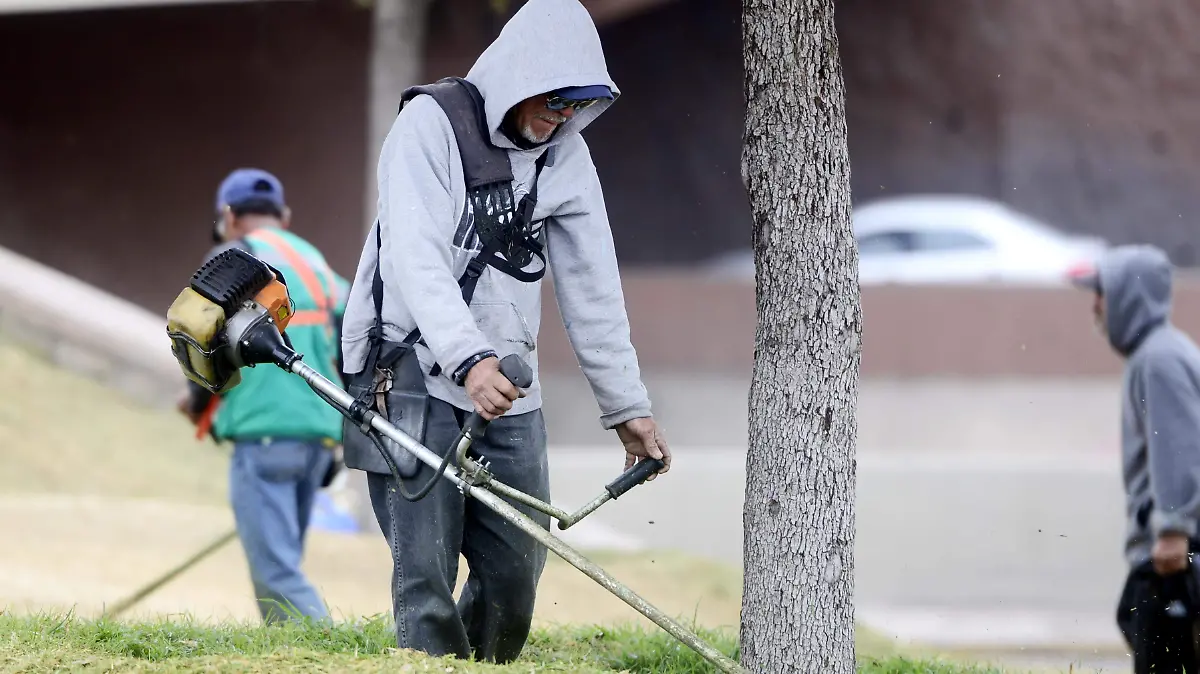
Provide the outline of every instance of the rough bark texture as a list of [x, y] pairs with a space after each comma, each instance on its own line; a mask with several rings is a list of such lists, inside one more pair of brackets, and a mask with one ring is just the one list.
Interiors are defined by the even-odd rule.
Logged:
[[742, 619], [742, 661], [750, 672], [848, 674], [854, 671], [853, 580], [856, 409], [860, 355], [861, 313], [857, 278], [857, 253], [850, 226], [850, 181], [842, 74], [834, 25], [833, 0], [745, 0], [743, 20], [747, 110], [742, 168], [754, 221], [758, 319], [753, 380], [749, 398], [749, 443], [745, 508], [745, 574]]

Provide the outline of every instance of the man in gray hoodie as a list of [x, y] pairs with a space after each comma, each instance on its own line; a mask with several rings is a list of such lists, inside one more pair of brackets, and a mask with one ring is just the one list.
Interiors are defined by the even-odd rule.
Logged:
[[1123, 472], [1127, 498], [1125, 557], [1131, 569], [1117, 609], [1117, 623], [1133, 651], [1135, 673], [1197, 671], [1196, 637], [1200, 636], [1197, 619], [1196, 567], [1190, 561], [1200, 534], [1196, 528], [1200, 517], [1200, 348], [1170, 321], [1173, 268], [1164, 252], [1152, 245], [1117, 246], [1101, 258], [1094, 274], [1081, 278], [1079, 284], [1095, 292], [1094, 316], [1113, 349], [1126, 361], [1121, 399], [1122, 419]]
[[[468, 203], [462, 160], [449, 119], [432, 97], [420, 94], [403, 107], [383, 145], [378, 165], [378, 255], [374, 230], [364, 247], [343, 321], [343, 352], [346, 373], [360, 372], [366, 363], [375, 316], [372, 282], [377, 266], [384, 288], [381, 313], [384, 339], [397, 343], [416, 328], [424, 338], [415, 348], [430, 398], [423, 440], [436, 452], [449, 448], [470, 410], [492, 421], [471, 450], [484, 456], [497, 480], [549, 501], [546, 431], [541, 412], [542, 392], [537, 377], [536, 340], [541, 318], [541, 286], [488, 267], [483, 272], [468, 306], [456, 281], [482, 247], [476, 213]], [[581, 132], [616, 100], [620, 92], [608, 74], [599, 36], [588, 11], [576, 0], [531, 0], [518, 11], [465, 77], [482, 94], [491, 143], [507, 151], [514, 177], [514, 199], [521, 200], [537, 180], [537, 200], [526, 235], [542, 244], [565, 328], [600, 409], [600, 423], [617, 434], [624, 447], [626, 468], [641, 456], [662, 459], [668, 471], [671, 453], [654, 421], [630, 335], [612, 237], [598, 175]], [[546, 551], [540, 544], [480, 504], [469, 501], [449, 482], [442, 479], [425, 498], [414, 501], [400, 498], [389, 468], [381, 462], [366, 465], [371, 503], [393, 555], [393, 605], [399, 647], [504, 662], [517, 658], [527, 638]], [[535, 372], [534, 384], [519, 392], [499, 371], [498, 358], [517, 353]], [[471, 570], [456, 607], [452, 596], [461, 552]], [[432, 471], [421, 464], [405, 480], [423, 484]], [[550, 518], [530, 508], [517, 506], [548, 529]], [[552, 148], [554, 153], [538, 178], [535, 164]], [[505, 255], [519, 267], [530, 261], [510, 252]]]

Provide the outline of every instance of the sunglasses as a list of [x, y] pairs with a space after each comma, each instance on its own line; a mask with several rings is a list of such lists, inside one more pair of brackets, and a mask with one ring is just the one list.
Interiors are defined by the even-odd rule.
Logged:
[[558, 111], [571, 106], [576, 112], [585, 109], [596, 103], [600, 99], [594, 98], [578, 100], [565, 98], [554, 94], [549, 94], [546, 105], [547, 109]]

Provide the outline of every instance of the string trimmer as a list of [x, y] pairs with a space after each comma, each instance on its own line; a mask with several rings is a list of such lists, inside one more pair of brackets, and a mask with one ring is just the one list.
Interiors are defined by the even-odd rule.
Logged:
[[[501, 495], [556, 518], [560, 531], [574, 525], [608, 501], [616, 499], [662, 468], [662, 461], [643, 458], [606, 486], [605, 492], [572, 514], [499, 482], [483, 464], [467, 456], [467, 449], [486, 429], [487, 421], [475, 412], [469, 415], [454, 446], [440, 456], [381, 417], [308, 365], [292, 347], [285, 331], [293, 308], [281, 273], [247, 252], [235, 248], [224, 251], [205, 263], [192, 277], [190, 285], [180, 293], [167, 312], [167, 329], [174, 353], [186, 377], [214, 393], [224, 393], [241, 382], [240, 368], [271, 364], [302, 378], [319, 397], [358, 425], [372, 439], [397, 480], [399, 472], [390, 453], [382, 446], [382, 437], [386, 437], [451, 481], [462, 493], [483, 503], [705, 658], [723, 672], [745, 672], [737, 663], [665, 614], [505, 500]], [[501, 370], [517, 387], [527, 387], [533, 382], [530, 367], [516, 355], [501, 360]]]

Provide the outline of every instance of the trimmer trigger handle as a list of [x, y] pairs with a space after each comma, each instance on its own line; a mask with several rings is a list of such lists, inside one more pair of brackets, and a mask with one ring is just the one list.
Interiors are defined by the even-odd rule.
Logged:
[[527, 388], [532, 385], [533, 379], [533, 374], [532, 370], [527, 363], [516, 354], [511, 354], [501, 359], [499, 364], [499, 368], [502, 374], [515, 386], [519, 388]]
[[634, 487], [644, 482], [652, 475], [660, 471], [666, 465], [662, 460], [653, 458], [644, 458], [628, 469], [612, 482], [605, 487], [612, 499], [616, 499]]
[[[499, 367], [501, 373], [515, 386], [519, 388], [526, 388], [532, 385], [533, 373], [528, 364], [516, 354], [511, 354], [500, 360]], [[489, 422], [477, 412], [471, 412], [462, 428], [462, 432], [474, 440], [482, 436]]]
[[489, 422], [477, 412], [471, 412], [465, 422], [462, 428], [463, 434], [468, 436], [473, 439], [478, 439], [482, 436]]

